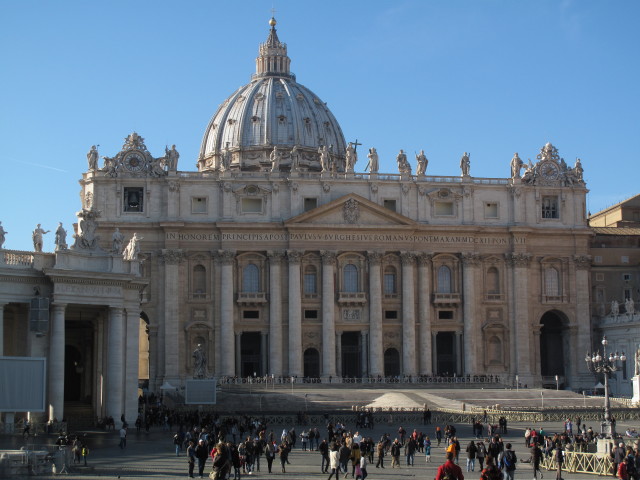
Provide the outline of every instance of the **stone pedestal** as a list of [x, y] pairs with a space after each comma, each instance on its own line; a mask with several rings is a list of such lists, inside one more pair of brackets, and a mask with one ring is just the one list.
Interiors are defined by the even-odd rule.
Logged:
[[632, 402], [636, 405], [640, 405], [640, 375], [635, 375], [637, 376], [632, 377], [632, 381], [633, 393]]

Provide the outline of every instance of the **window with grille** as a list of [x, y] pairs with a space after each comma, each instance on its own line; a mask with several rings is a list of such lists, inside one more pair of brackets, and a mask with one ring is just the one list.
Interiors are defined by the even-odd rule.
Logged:
[[397, 282], [396, 271], [394, 267], [385, 267], [384, 278], [384, 294], [391, 295], [397, 293]]
[[194, 298], [206, 298], [206, 270], [204, 266], [200, 265], [195, 265], [193, 268], [193, 277], [192, 290]]
[[356, 266], [352, 264], [346, 264], [343, 270], [343, 277], [344, 281], [343, 290], [344, 292], [353, 293], [358, 292], [358, 271]]
[[557, 269], [550, 267], [545, 270], [545, 291], [547, 296], [560, 296], [560, 284], [559, 273]]
[[244, 267], [243, 271], [242, 284], [242, 291], [246, 293], [255, 293], [259, 292], [259, 271], [258, 267], [254, 264], [249, 264]]
[[546, 196], [542, 198], [542, 218], [549, 219], [555, 219], [559, 218], [558, 203], [558, 199], [554, 196]]
[[451, 271], [449, 267], [443, 265], [438, 268], [437, 277], [437, 293], [452, 293]]
[[304, 282], [303, 288], [304, 290], [304, 294], [310, 295], [313, 294], [317, 294], [317, 272], [315, 266], [309, 265], [305, 267], [303, 282]]

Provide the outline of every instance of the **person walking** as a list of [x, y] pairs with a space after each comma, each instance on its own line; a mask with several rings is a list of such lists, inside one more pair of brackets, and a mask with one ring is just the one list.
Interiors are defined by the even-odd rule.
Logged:
[[479, 465], [479, 470], [482, 471], [484, 467], [484, 461], [487, 454], [486, 448], [483, 441], [479, 439], [476, 443], [477, 450], [476, 455]]
[[195, 455], [197, 459], [198, 463], [198, 473], [200, 478], [204, 478], [204, 470], [207, 458], [208, 458], [208, 450], [203, 439], [200, 439], [195, 449]]
[[[564, 453], [560, 441], [556, 445], [555, 458], [557, 466], [556, 476], [556, 480], [562, 480], [562, 468], [564, 461]], [[617, 472], [614, 472], [615, 477]]]
[[276, 450], [274, 445], [273, 442], [267, 442], [267, 443], [264, 450], [265, 450], [265, 457], [267, 462], [268, 472], [268, 473], [272, 473], [272, 465], [276, 454]]
[[330, 468], [329, 447], [326, 439], [323, 439], [318, 448], [320, 452], [322, 460], [321, 461], [321, 473], [327, 473], [329, 466]]
[[515, 452], [511, 449], [512, 447], [511, 443], [507, 443], [505, 446], [505, 450], [502, 455], [501, 466], [503, 470], [505, 476], [505, 480], [514, 480], [514, 476], [516, 468], [517, 458]]
[[445, 463], [439, 466], [435, 479], [436, 480], [464, 480], [464, 476], [460, 467], [453, 462], [454, 456], [454, 452], [446, 452], [446, 459]]
[[397, 438], [396, 438], [391, 446], [390, 453], [392, 457], [392, 460], [391, 465], [393, 469], [396, 466], [400, 467], [400, 463], [399, 460], [401, 447], [399, 442]]
[[534, 442], [531, 448], [531, 462], [533, 469], [533, 479], [538, 480], [538, 472], [541, 480], [544, 477], [540, 469], [540, 464], [542, 457], [542, 451], [538, 443]]
[[377, 458], [376, 468], [385, 468], [384, 465], [384, 461], [385, 449], [383, 441], [379, 441], [376, 448], [377, 455], [378, 459]]
[[[352, 465], [352, 478], [356, 479], [356, 471], [357, 467], [359, 467], [362, 454], [359, 443], [353, 442], [351, 449], [350, 458]], [[345, 474], [346, 479], [348, 474]]]
[[490, 454], [485, 457], [486, 464], [485, 468], [481, 472], [480, 480], [502, 480], [503, 478], [502, 472], [500, 470], [496, 465], [494, 459]]
[[430, 463], [431, 461], [431, 442], [428, 436], [425, 436], [424, 443], [424, 450], [426, 463]]
[[286, 441], [279, 446], [279, 453], [282, 472], [282, 473], [286, 473], [285, 466], [288, 462], [288, 457], [289, 453], [292, 449]]
[[191, 439], [188, 443], [187, 449], [186, 451], [188, 463], [188, 475], [190, 478], [194, 478], [194, 468], [196, 459], [194, 442]]
[[330, 450], [329, 456], [330, 462], [329, 466], [331, 470], [328, 480], [330, 480], [334, 475], [337, 480], [339, 477], [339, 449], [337, 445], [333, 444]]
[[477, 452], [477, 447], [474, 441], [472, 439], [466, 449], [467, 455], [466, 468], [467, 472], [475, 470], [475, 464]]
[[126, 427], [123, 423], [123, 425], [119, 432], [120, 441], [119, 446], [122, 449], [126, 448], [126, 440], [127, 432]]

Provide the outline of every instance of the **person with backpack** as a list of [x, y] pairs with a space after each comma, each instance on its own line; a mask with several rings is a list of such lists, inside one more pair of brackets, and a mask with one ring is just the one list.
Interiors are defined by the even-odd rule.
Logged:
[[274, 445], [273, 442], [267, 442], [265, 447], [264, 450], [266, 461], [267, 461], [268, 473], [272, 473], [272, 466], [274, 459], [276, 455], [276, 450]]
[[480, 476], [480, 480], [502, 480], [503, 476], [501, 471], [496, 465], [494, 459], [491, 455], [487, 455], [485, 458], [486, 465], [482, 471]]
[[486, 446], [485, 446], [483, 441], [479, 439], [476, 443], [477, 450], [476, 455], [479, 465], [479, 470], [482, 471], [484, 467], [484, 461], [487, 454]]
[[446, 452], [446, 462], [439, 467], [436, 475], [435, 480], [464, 480], [464, 476], [460, 467], [453, 462], [454, 456], [454, 452]]
[[505, 480], [514, 480], [514, 476], [516, 468], [517, 458], [515, 452], [513, 452], [511, 443], [507, 443], [505, 446], [505, 450], [503, 453], [501, 463], [501, 467], [504, 473]]

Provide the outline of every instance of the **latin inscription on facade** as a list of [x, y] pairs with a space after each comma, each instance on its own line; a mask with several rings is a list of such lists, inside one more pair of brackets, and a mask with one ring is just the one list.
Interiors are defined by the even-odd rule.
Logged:
[[61, 284], [59, 283], [55, 285], [55, 293], [62, 293], [89, 296], [121, 296], [122, 292], [120, 287], [111, 286], [93, 285], [67, 284]]
[[329, 241], [350, 242], [402, 242], [409, 243], [418, 242], [422, 243], [453, 244], [507, 245], [516, 244], [526, 244], [526, 238], [493, 237], [454, 235], [438, 235], [404, 234], [393, 233], [383, 234], [365, 233], [361, 234], [345, 233], [224, 233], [196, 233], [166, 232], [166, 240], [193, 241], [244, 241], [248, 242], [299, 241], [314, 241], [325, 242]]

